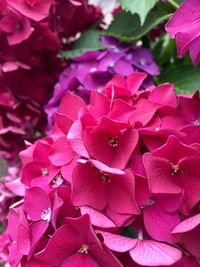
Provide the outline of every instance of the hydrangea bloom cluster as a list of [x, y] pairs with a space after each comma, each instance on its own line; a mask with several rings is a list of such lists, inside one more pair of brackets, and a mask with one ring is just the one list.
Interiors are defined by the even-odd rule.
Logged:
[[172, 85], [167, 83], [157, 87], [153, 85], [144, 91], [140, 90], [147, 74], [136, 72], [126, 78], [117, 75], [105, 86], [101, 92], [93, 91], [88, 105], [79, 97], [68, 91], [62, 100], [59, 110], [55, 116], [55, 124], [51, 134], [30, 146], [20, 154], [23, 164], [21, 181], [26, 187], [23, 201], [18, 202], [10, 207], [8, 229], [12, 242], [9, 252], [9, 260], [11, 267], [24, 266], [59, 267], [83, 266], [94, 267], [103, 266], [120, 267], [153, 266], [196, 267], [200, 266], [200, 166], [200, 96], [198, 91], [191, 96], [175, 95]]
[[81, 56], [74, 58], [71, 63], [63, 72], [60, 76], [59, 81], [55, 86], [54, 94], [46, 107], [46, 111], [48, 115], [50, 126], [54, 120], [53, 115], [55, 111], [57, 111], [61, 100], [65, 93], [69, 90], [74, 92], [88, 102], [91, 91], [95, 90], [100, 91], [111, 78], [115, 75], [123, 75], [125, 77], [135, 71], [142, 71], [147, 73], [148, 75], [143, 84], [144, 89], [153, 83], [152, 76], [160, 74], [158, 67], [154, 61], [150, 50], [134, 45], [129, 45], [120, 43], [114, 38], [105, 37], [101, 40], [103, 44], [110, 47], [101, 51], [90, 51], [85, 53]]
[[195, 66], [198, 66], [200, 59], [200, 15], [199, 11], [200, 7], [200, 1], [196, 0], [186, 0], [176, 11], [175, 13], [166, 25], [166, 30], [172, 38], [176, 39], [178, 54], [180, 58], [189, 50], [192, 61]]
[[[18, 141], [18, 146], [15, 141], [16, 135], [30, 140], [34, 140], [37, 131], [44, 131], [46, 123], [43, 119], [46, 117], [43, 108], [52, 94], [53, 87], [57, 80], [58, 74], [63, 68], [63, 64], [57, 57], [58, 50], [63, 46], [62, 40], [76, 35], [77, 32], [84, 31], [99, 18], [99, 14], [93, 6], [88, 5], [85, 0], [79, 0], [75, 1], [67, 0], [46, 0], [42, 1], [38, 0], [0, 0], [0, 40], [1, 44], [0, 51], [0, 150], [4, 157], [9, 158], [15, 157], [19, 149], [23, 148], [22, 142]], [[66, 16], [67, 13], [71, 15]]]

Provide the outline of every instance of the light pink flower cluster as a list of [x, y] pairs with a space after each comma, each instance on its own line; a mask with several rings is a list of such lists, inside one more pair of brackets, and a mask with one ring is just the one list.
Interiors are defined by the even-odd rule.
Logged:
[[[16, 0], [0, 0], [0, 100], [0, 155], [6, 158], [11, 159], [15, 158], [19, 151], [24, 148], [23, 143], [24, 139], [32, 141], [37, 138], [37, 132], [45, 132], [46, 118], [43, 108], [51, 96], [55, 82], [56, 83], [58, 75], [66, 64], [61, 61], [57, 56], [59, 49], [64, 48], [69, 37], [73, 37], [79, 32], [85, 30], [98, 20], [99, 14], [96, 9], [84, 0]], [[19, 141], [17, 145], [16, 137]]]
[[69, 92], [65, 95], [55, 116], [55, 125], [50, 136], [36, 142], [21, 153], [23, 166], [21, 181], [26, 187], [24, 199], [10, 207], [8, 228], [12, 242], [9, 253], [9, 261], [11, 266], [67, 267], [85, 266], [90, 267], [116, 267], [153, 266], [196, 267], [200, 266], [200, 114], [200, 94], [196, 91], [193, 96], [175, 95], [172, 85], [167, 83], [157, 87], [152, 86], [145, 91], [139, 90], [147, 74], [135, 73], [125, 78], [116, 75], [101, 92], [92, 91], [89, 106], [79, 97]]

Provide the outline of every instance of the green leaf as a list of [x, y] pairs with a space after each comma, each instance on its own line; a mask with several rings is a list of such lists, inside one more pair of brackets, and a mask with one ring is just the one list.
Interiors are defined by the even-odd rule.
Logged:
[[180, 64], [178, 65], [172, 65], [167, 68], [166, 69], [157, 80], [158, 83], [169, 82], [175, 85], [175, 90], [176, 88], [177, 93], [183, 93], [190, 94], [194, 92], [196, 90], [200, 90], [200, 68], [194, 68], [192, 64], [186, 64], [184, 65]]
[[153, 52], [154, 58], [159, 67], [163, 67], [166, 64], [170, 64], [170, 61], [172, 61], [177, 57], [177, 53], [175, 40], [171, 39], [169, 35], [164, 33], [164, 34], [161, 35], [159, 39], [154, 42], [151, 43], [151, 51]]
[[135, 42], [148, 33], [151, 29], [167, 20], [171, 15], [171, 13], [169, 13], [162, 7], [158, 5], [154, 10], [150, 11], [144, 23], [141, 27], [140, 23], [139, 18], [136, 14], [133, 15], [129, 12], [127, 12], [123, 11], [116, 15], [114, 20], [111, 24], [109, 28], [105, 31], [105, 35], [112, 36], [118, 39], [123, 42], [127, 42], [130, 43]]
[[133, 14], [135, 14], [135, 13], [139, 15], [141, 22], [142, 26], [143, 25], [146, 17], [150, 10], [155, 6], [156, 2], [156, 0], [119, 0], [119, 3], [120, 1], [122, 7], [125, 11], [129, 11]]
[[59, 53], [62, 58], [68, 58], [66, 59], [72, 58], [76, 56], [78, 56], [85, 52], [93, 50], [98, 50], [105, 49], [107, 46], [102, 45], [100, 41], [101, 35], [102, 34], [98, 31], [94, 29], [90, 29], [81, 35], [81, 36], [74, 44], [71, 50], [67, 51], [60, 51], [60, 53]]

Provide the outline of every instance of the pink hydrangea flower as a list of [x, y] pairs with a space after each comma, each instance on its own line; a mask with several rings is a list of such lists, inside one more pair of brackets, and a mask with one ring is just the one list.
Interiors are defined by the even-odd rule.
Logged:
[[175, 13], [166, 25], [166, 30], [172, 38], [176, 39], [178, 53], [179, 57], [181, 57], [189, 50], [192, 61], [195, 66], [199, 65], [200, 57], [200, 52], [199, 48], [200, 42], [200, 25], [199, 21], [200, 15], [199, 11], [200, 7], [200, 2], [197, 0], [185, 0], [181, 5], [176, 11]]
[[[200, 102], [199, 93], [195, 92], [192, 96], [176, 95], [171, 84], [164, 84], [157, 87], [151, 86], [144, 91], [140, 89], [147, 75], [142, 73], [133, 73], [126, 78], [119, 76], [114, 77], [100, 92], [95, 91], [91, 93], [89, 105], [83, 99], [68, 91], [62, 100], [59, 110], [55, 115], [55, 124], [50, 135], [31, 144], [27, 142], [27, 148], [20, 153], [23, 165], [21, 180], [25, 187], [23, 199], [10, 207], [8, 229], [10, 234], [9, 261], [11, 267], [26, 266], [52, 267], [57, 266], [125, 266], [130, 267], [147, 266], [198, 267], [200, 261], [199, 248], [200, 176], [199, 106]], [[20, 185], [15, 190], [21, 192]], [[2, 99], [10, 98], [5, 94]], [[13, 183], [9, 188], [14, 189]]]

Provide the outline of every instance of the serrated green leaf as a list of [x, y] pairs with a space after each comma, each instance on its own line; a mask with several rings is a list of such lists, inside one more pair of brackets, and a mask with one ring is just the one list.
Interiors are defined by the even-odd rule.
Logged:
[[109, 28], [105, 32], [106, 35], [115, 37], [116, 38], [123, 42], [127, 42], [130, 43], [135, 42], [145, 35], [146, 34], [153, 28], [159, 24], [162, 23], [168, 19], [172, 15], [165, 11], [167, 10], [162, 8], [158, 5], [154, 10], [150, 11], [145, 21], [144, 25], [140, 25], [139, 17], [135, 14], [136, 15], [133, 15], [129, 12], [127, 12], [123, 11], [116, 15], [114, 20], [111, 24]]
[[169, 82], [175, 85], [175, 90], [176, 88], [177, 93], [183, 93], [190, 94], [194, 92], [196, 90], [200, 90], [200, 68], [194, 68], [192, 64], [186, 64], [184, 65], [181, 64], [177, 65], [172, 65], [167, 68], [161, 75], [158, 79], [157, 81], [158, 83]]
[[146, 17], [150, 10], [155, 6], [156, 2], [156, 0], [119, 0], [119, 3], [120, 1], [122, 7], [125, 11], [129, 11], [133, 14], [138, 14], [138, 17], [139, 15], [141, 21], [141, 25], [143, 25]]
[[102, 45], [100, 41], [101, 35], [102, 34], [98, 31], [94, 29], [90, 29], [81, 35], [81, 36], [74, 44], [71, 50], [67, 51], [60, 51], [60, 53], [59, 53], [62, 58], [66, 58], [69, 59], [80, 55], [85, 52], [94, 50], [98, 50], [105, 49], [107, 46]]

